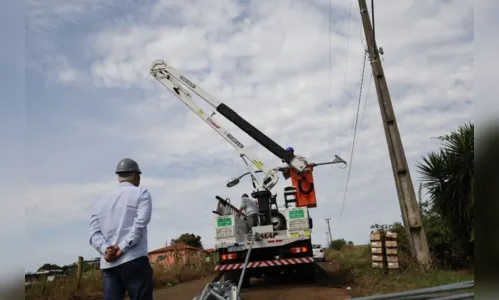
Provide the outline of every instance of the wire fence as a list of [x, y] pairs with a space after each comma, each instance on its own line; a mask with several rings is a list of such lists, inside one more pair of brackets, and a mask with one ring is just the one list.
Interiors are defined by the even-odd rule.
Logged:
[[410, 291], [371, 296], [356, 298], [352, 298], [352, 300], [398, 300], [402, 299], [407, 300], [451, 300], [474, 299], [474, 280], [470, 281], [467, 281], [451, 284], [444, 285], [428, 288]]

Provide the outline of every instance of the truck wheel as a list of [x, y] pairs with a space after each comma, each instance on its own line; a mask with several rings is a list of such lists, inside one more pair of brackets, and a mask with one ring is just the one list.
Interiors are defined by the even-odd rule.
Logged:
[[278, 212], [276, 213], [274, 213], [271, 218], [271, 222], [273, 226], [273, 229], [277, 231], [284, 230], [285, 230], [287, 226], [285, 217], [280, 213]]
[[[235, 285], [237, 286], [239, 282], [240, 277], [242, 273], [242, 271], [240, 270], [236, 270], [232, 271], [226, 271], [224, 275], [224, 281], [230, 281]], [[246, 288], [250, 286], [250, 278], [246, 272], [241, 287], [244, 288]]]

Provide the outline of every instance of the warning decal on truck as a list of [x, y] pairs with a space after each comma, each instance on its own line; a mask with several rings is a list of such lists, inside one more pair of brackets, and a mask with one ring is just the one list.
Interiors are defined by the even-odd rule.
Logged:
[[312, 235], [311, 234], [310, 230], [305, 230], [301, 233], [302, 232], [290, 232], [289, 235], [291, 237], [308, 236]]

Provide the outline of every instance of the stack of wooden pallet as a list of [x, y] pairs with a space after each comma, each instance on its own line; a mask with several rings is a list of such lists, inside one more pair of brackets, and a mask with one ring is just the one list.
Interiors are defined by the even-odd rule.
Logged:
[[371, 244], [372, 262], [372, 267], [375, 268], [384, 268], [384, 246], [383, 248], [384, 233], [379, 231], [375, 232], [371, 232], [370, 237]]
[[393, 232], [389, 231], [375, 231], [370, 234], [371, 247], [372, 259], [372, 268], [379, 268], [398, 269], [399, 267], [398, 255], [397, 242], [397, 234]]
[[386, 257], [387, 265], [388, 269], [398, 269], [399, 267], [398, 252], [397, 237], [397, 233], [393, 232], [387, 231], [385, 235], [385, 245]]

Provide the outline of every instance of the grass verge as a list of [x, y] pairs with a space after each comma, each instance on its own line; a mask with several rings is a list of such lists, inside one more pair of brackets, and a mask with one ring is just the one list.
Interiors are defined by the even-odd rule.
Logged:
[[474, 270], [443, 270], [434, 268], [427, 272], [419, 271], [411, 261], [408, 255], [403, 253], [399, 254], [400, 269], [387, 272], [383, 270], [375, 269], [371, 268], [371, 254], [369, 245], [362, 245], [358, 246], [346, 246], [339, 250], [329, 250], [325, 253], [327, 261], [337, 262], [344, 277], [347, 277], [351, 287], [351, 296], [356, 297], [406, 291], [441, 285], [474, 279]]
[[[75, 274], [70, 274], [66, 277], [49, 282], [43, 283], [39, 282], [25, 287], [25, 300], [94, 300], [103, 299], [103, 290], [102, 275], [100, 270], [92, 270], [83, 275], [79, 290], [76, 290], [77, 283]], [[181, 264], [168, 267], [157, 265], [153, 265], [154, 275], [153, 274], [154, 287], [157, 289], [175, 285], [181, 283], [199, 279], [214, 273], [214, 263], [201, 260], [187, 264]]]

